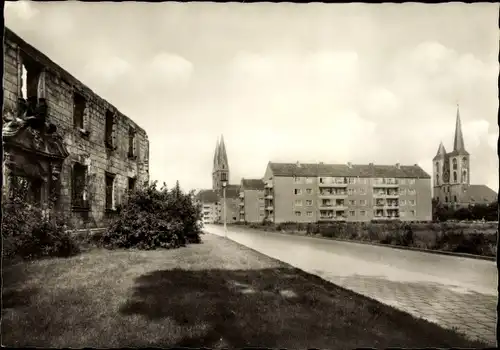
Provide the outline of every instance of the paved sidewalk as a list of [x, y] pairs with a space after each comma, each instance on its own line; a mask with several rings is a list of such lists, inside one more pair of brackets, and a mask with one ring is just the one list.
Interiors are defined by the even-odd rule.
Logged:
[[[319, 276], [338, 285], [433, 322], [447, 328], [455, 329], [473, 339], [479, 339], [496, 346], [496, 316], [497, 294], [495, 286], [497, 277], [495, 262], [401, 250], [346, 242], [320, 240], [315, 238], [285, 235], [277, 233], [263, 232], [230, 227], [228, 234], [229, 238], [267, 255]], [[223, 236], [222, 227], [208, 225], [206, 231]]]

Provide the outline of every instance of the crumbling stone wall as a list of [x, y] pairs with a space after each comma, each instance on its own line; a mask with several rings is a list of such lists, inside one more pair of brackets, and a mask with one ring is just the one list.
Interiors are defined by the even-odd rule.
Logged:
[[[44, 55], [6, 28], [5, 31], [4, 68], [4, 110], [16, 111], [22, 80], [19, 73], [23, 59], [27, 55], [45, 69], [45, 86], [48, 109], [48, 120], [56, 125], [66, 144], [69, 154], [63, 165], [60, 177], [61, 179], [60, 208], [70, 216], [74, 224], [80, 228], [103, 227], [117, 213], [105, 209], [105, 172], [114, 174], [114, 207], [124, 203], [127, 195], [129, 178], [136, 178], [136, 188], [149, 181], [149, 141], [145, 131], [111, 104], [99, 96]], [[88, 210], [76, 210], [72, 204], [72, 167], [75, 162], [87, 165], [87, 190]], [[74, 92], [83, 96], [87, 100], [84, 112], [83, 130], [74, 126], [73, 114]], [[106, 110], [114, 114], [113, 150], [108, 149], [105, 143]], [[135, 157], [129, 157], [129, 127], [135, 129]]]

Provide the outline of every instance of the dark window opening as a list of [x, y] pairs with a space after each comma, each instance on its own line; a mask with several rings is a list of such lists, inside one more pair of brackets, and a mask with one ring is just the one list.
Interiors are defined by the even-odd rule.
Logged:
[[453, 177], [455, 184], [457, 181], [457, 173], [455, 170], [453, 173]]
[[452, 163], [453, 161], [453, 170], [456, 170], [457, 168], [457, 159], [455, 158], [454, 157]]
[[445, 196], [445, 202], [448, 202], [448, 198], [449, 197]]
[[21, 97], [27, 100], [40, 98], [45, 96], [38, 96], [38, 84], [39, 78], [44, 67], [29, 56], [21, 52], [21, 58], [22, 62], [21, 67], [21, 91], [22, 95]]
[[73, 167], [72, 180], [72, 201], [73, 207], [84, 208], [88, 208], [88, 202], [86, 197], [87, 195], [86, 191], [86, 187], [87, 167], [79, 163], [75, 163]]
[[113, 209], [113, 195], [114, 191], [113, 189], [114, 179], [114, 175], [107, 173], [106, 172], [105, 178], [106, 184], [106, 188], [105, 207], [108, 211], [109, 210]]
[[105, 117], [106, 118], [105, 125], [105, 143], [108, 148], [112, 148], [113, 146], [113, 132], [114, 120], [114, 116], [112, 112], [108, 110]]
[[136, 186], [136, 178], [129, 178], [128, 181], [128, 190], [130, 191], [134, 191]]
[[135, 133], [135, 129], [131, 127], [129, 127], [129, 131], [128, 136], [129, 136], [128, 143], [129, 141], [128, 150], [128, 157], [131, 158], [135, 156]]
[[221, 181], [227, 181], [227, 174], [223, 172], [222, 174], [221, 172]]
[[457, 202], [457, 196], [454, 196], [454, 202]]
[[84, 127], [84, 112], [86, 104], [86, 101], [84, 97], [80, 94], [76, 92], [74, 92], [73, 105], [73, 112], [74, 126], [78, 128], [83, 129]]

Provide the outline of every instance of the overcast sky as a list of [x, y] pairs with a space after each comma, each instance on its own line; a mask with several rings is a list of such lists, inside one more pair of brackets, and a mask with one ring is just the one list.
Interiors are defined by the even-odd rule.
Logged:
[[268, 161], [336, 162], [341, 163], [418, 164], [431, 174], [433, 158], [442, 139], [448, 152], [452, 150], [457, 101], [460, 105], [466, 148], [471, 154], [471, 182], [486, 184], [498, 191], [497, 124], [498, 96], [498, 53], [499, 49], [498, 4], [348, 4], [302, 4], [144, 3], [26, 2], [6, 3], [5, 18], [7, 26], [114, 105], [146, 130], [150, 141], [150, 178], [172, 185], [178, 178], [185, 189], [211, 187], [213, 152], [218, 135], [224, 134], [231, 172], [231, 181], [237, 183], [240, 178], [262, 177]]

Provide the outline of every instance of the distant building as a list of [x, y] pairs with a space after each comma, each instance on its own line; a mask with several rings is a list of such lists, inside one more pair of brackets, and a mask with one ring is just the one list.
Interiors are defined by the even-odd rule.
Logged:
[[433, 195], [435, 200], [442, 204], [454, 207], [460, 207], [478, 204], [490, 204], [498, 199], [497, 193], [485, 185], [470, 185], [470, 156], [465, 148], [461, 125], [460, 112], [457, 106], [457, 112], [453, 151], [447, 153], [442, 142], [440, 144], [436, 155], [433, 159], [433, 172], [434, 178]]
[[274, 222], [317, 222], [389, 220], [416, 221], [432, 221], [431, 186], [431, 178], [419, 165], [405, 166], [397, 164], [392, 166], [386, 165], [325, 164], [279, 163], [269, 162], [264, 176], [265, 200], [265, 219]]
[[262, 222], [265, 216], [264, 197], [264, 182], [260, 179], [242, 179], [240, 187], [240, 214], [239, 218], [241, 222], [255, 223]]
[[3, 102], [3, 124], [2, 133], [4, 145], [3, 184], [3, 195], [7, 197], [23, 195], [24, 199], [43, 209], [52, 209], [65, 214], [76, 228], [86, 228], [105, 227], [117, 213], [118, 205], [126, 203], [128, 191], [143, 186], [149, 182], [149, 141], [145, 130], [50, 59], [10, 30], [5, 27], [4, 50]]
[[[240, 201], [239, 197], [240, 189], [240, 185], [229, 184], [230, 170], [223, 135], [217, 142], [213, 159], [212, 186], [212, 190], [201, 190], [197, 196], [197, 200], [202, 204], [204, 221], [217, 222], [224, 222], [224, 188], [223, 183], [226, 183], [225, 191], [226, 201], [226, 223], [233, 223], [239, 221], [240, 215]], [[216, 210], [218, 214], [207, 214], [206, 219], [204, 214], [210, 212]]]

